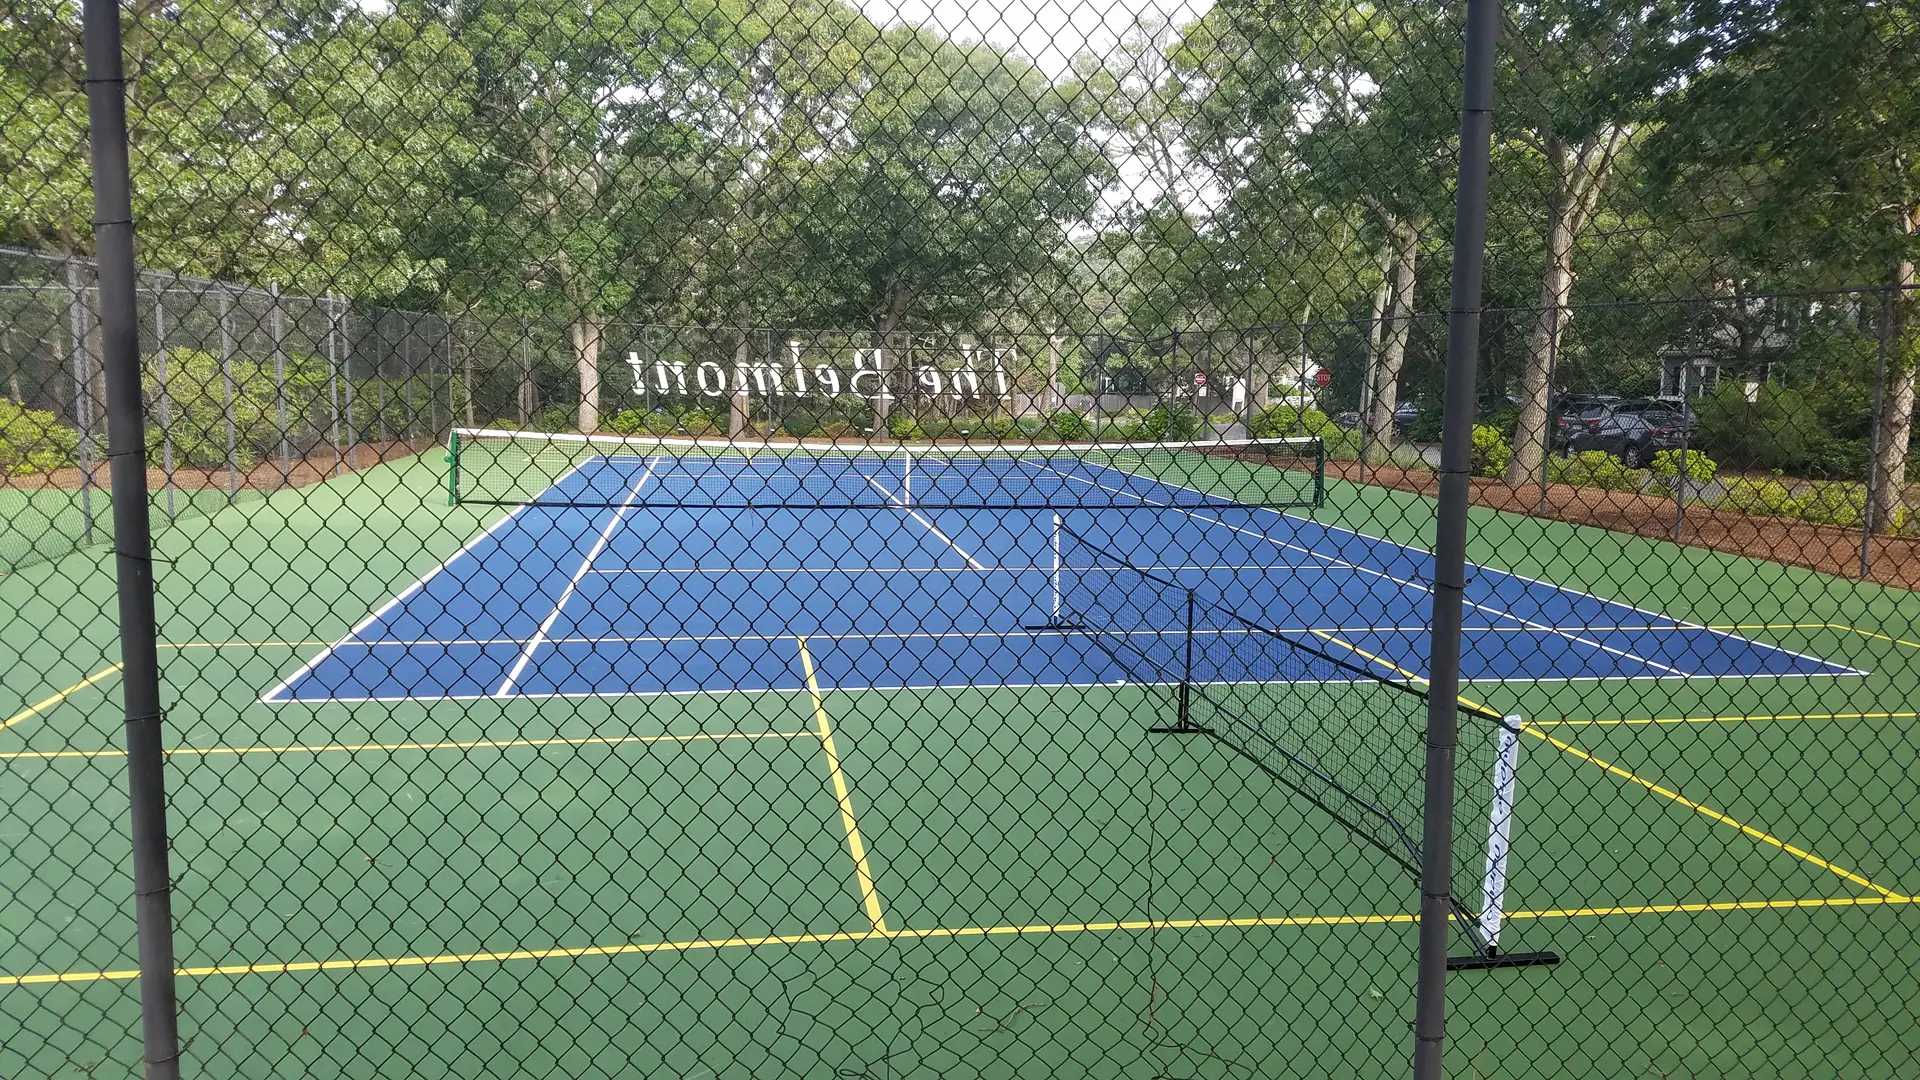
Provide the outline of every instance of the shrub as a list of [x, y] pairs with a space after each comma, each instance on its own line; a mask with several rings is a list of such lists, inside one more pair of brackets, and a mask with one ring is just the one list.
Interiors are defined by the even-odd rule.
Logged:
[[969, 425], [973, 434], [986, 436], [999, 440], [1019, 440], [1023, 434], [1016, 420], [1005, 416], [989, 416], [973, 420]]
[[1801, 392], [1768, 385], [1760, 387], [1755, 402], [1746, 401], [1744, 386], [1728, 382], [1699, 403], [1697, 437], [1700, 447], [1720, 460], [1736, 467], [1780, 470], [1803, 475], [1817, 470], [1816, 462], [1829, 453], [1822, 444], [1831, 442], [1818, 415]]
[[26, 408], [8, 399], [0, 398], [0, 476], [44, 473], [76, 464], [80, 437], [76, 430], [63, 424], [51, 412]]
[[1155, 440], [1181, 440], [1194, 438], [1201, 430], [1204, 422], [1200, 414], [1190, 407], [1182, 405], [1159, 405], [1147, 411], [1140, 419], [1137, 433], [1140, 437]]
[[1501, 429], [1493, 425], [1478, 424], [1473, 427], [1471, 457], [1473, 475], [1495, 477], [1502, 475], [1512, 455], [1511, 445]]
[[1793, 517], [1797, 515], [1797, 500], [1786, 484], [1776, 477], [1759, 478], [1734, 477], [1726, 483], [1722, 495], [1713, 502], [1714, 507], [1743, 513]]
[[929, 435], [926, 429], [915, 417], [907, 413], [896, 413], [889, 415], [887, 421], [888, 432], [896, 439], [905, 440], [927, 439]]
[[1651, 462], [1650, 473], [1655, 480], [1668, 489], [1674, 488], [1681, 469], [1681, 461], [1684, 455], [1687, 481], [1696, 486], [1710, 482], [1717, 474], [1719, 465], [1704, 453], [1696, 450], [1682, 452], [1674, 449], [1656, 452]]
[[1249, 434], [1258, 438], [1310, 436], [1326, 437], [1330, 431], [1338, 430], [1324, 413], [1311, 407], [1302, 408], [1289, 404], [1281, 404], [1263, 410], [1254, 416], [1249, 425]]
[[528, 425], [531, 430], [552, 433], [577, 430], [578, 412], [573, 405], [554, 405], [540, 410]]
[[1609, 491], [1638, 491], [1643, 487], [1647, 476], [1646, 471], [1629, 469], [1612, 455], [1602, 451], [1585, 451], [1568, 457], [1553, 457], [1548, 460], [1547, 474], [1549, 482]]
[[1091, 430], [1087, 420], [1079, 414], [1070, 410], [1059, 410], [1046, 417], [1044, 432], [1052, 438], [1068, 441], [1089, 439]]

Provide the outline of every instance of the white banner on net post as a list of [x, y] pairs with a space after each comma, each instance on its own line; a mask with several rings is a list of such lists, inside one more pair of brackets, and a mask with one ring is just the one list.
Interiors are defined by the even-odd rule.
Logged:
[[1512, 824], [1516, 796], [1520, 717], [1508, 715], [1497, 728], [1489, 833], [1479, 925], [1483, 943], [1489, 954], [1497, 949], [1502, 922]]

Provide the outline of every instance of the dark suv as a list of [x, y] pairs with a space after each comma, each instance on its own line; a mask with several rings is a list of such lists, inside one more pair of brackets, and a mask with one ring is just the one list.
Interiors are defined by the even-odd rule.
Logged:
[[1566, 447], [1569, 453], [1598, 450], [1617, 456], [1628, 468], [1644, 468], [1658, 451], [1681, 448], [1685, 444], [1687, 433], [1678, 413], [1653, 410], [1639, 411], [1615, 410], [1571, 433]]
[[1611, 408], [1621, 400], [1613, 395], [1571, 395], [1555, 401], [1554, 418], [1551, 430], [1551, 443], [1556, 448], [1566, 448], [1570, 437], [1578, 430], [1589, 430], [1610, 414]]

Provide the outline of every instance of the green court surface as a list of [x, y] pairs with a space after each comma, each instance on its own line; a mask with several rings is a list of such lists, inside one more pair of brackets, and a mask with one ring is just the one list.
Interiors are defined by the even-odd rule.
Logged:
[[[258, 695], [477, 532], [497, 510], [445, 506], [442, 469], [431, 453], [185, 521], [157, 537], [181, 1031], [195, 1075], [413, 1075], [1076, 1075], [1242, 1077], [1270, 1055], [1330, 1076], [1399, 1073], [1411, 1047], [1415, 890], [1395, 865], [1294, 794], [1208, 742], [1146, 734], [1164, 688], [768, 692], [615, 698], [263, 705]], [[1475, 510], [1471, 558], [1865, 669], [1865, 678], [1479, 683], [1465, 695], [1526, 721], [1505, 941], [1564, 955], [1560, 968], [1458, 973], [1449, 980], [1448, 1054], [1455, 1076], [1505, 1076], [1513, 1062], [1585, 1076], [1737, 1074], [1885, 1076], [1920, 1055], [1920, 941], [1917, 731], [1920, 601], [1911, 593], [1560, 523]], [[0, 579], [8, 626], [0, 711], [0, 834], [19, 877], [0, 899], [0, 1071], [127, 1076], [139, 1065], [138, 1014], [110, 557], [96, 547]], [[1399, 492], [1333, 483], [1316, 518], [1417, 545], [1431, 529], [1431, 503]]]

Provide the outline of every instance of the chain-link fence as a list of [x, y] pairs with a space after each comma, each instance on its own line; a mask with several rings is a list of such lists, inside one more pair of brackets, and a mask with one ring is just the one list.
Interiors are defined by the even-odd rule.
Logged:
[[1920, 1053], [1920, 476], [1912, 435], [1920, 344], [1920, 22], [1902, 5], [1325, 2], [1162, 6], [630, 3], [33, 2], [0, 18], [0, 942], [0, 1076], [1438, 1076], [1901, 1076]]

